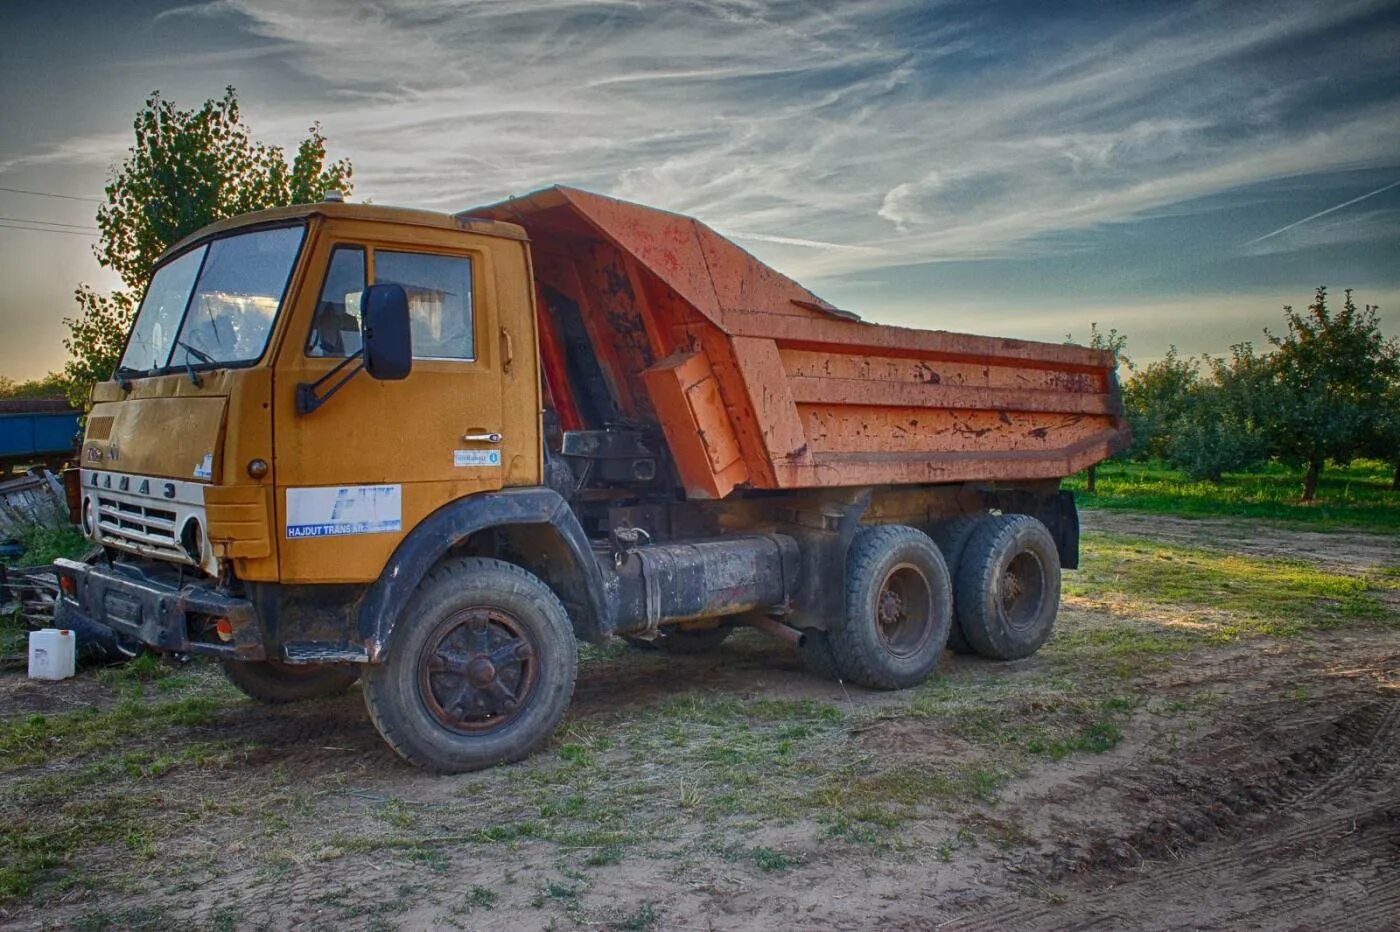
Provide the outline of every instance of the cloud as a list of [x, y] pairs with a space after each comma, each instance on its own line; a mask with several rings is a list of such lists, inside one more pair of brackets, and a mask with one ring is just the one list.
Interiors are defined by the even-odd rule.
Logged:
[[74, 137], [53, 145], [38, 149], [27, 154], [0, 160], [0, 173], [22, 168], [54, 166], [92, 165], [104, 167], [119, 160], [132, 143], [130, 132], [117, 133], [106, 133]]
[[[1380, 0], [1275, 3], [1265, 7], [1225, 2], [1116, 9], [1114, 16], [1039, 18], [1010, 28], [979, 5], [886, 0], [847, 4], [784, 0], [695, 0], [662, 4], [601, 0], [406, 0], [390, 4], [368, 0], [215, 0], [162, 13], [167, 28], [218, 15], [230, 46], [219, 65], [237, 85], [238, 70], [270, 56], [307, 79], [293, 100], [244, 99], [248, 120], [261, 135], [291, 146], [313, 117], [321, 120], [334, 150], [356, 163], [357, 197], [455, 210], [555, 183], [569, 183], [691, 214], [752, 241], [791, 275], [823, 279], [939, 261], [1044, 255], [1081, 232], [1186, 208], [1216, 194], [1301, 174], [1396, 165], [1400, 94], [1375, 88], [1374, 75], [1391, 73], [1400, 27], [1376, 18]], [[23, 159], [111, 162], [128, 143], [108, 137], [78, 138]], [[1304, 62], [1326, 62], [1327, 81], [1303, 69]]]

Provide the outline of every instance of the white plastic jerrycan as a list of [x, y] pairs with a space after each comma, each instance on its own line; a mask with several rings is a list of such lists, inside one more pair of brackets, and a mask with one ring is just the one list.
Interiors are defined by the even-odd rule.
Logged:
[[29, 637], [28, 676], [33, 679], [52, 680], [62, 680], [73, 676], [75, 672], [76, 650], [76, 640], [72, 631], [67, 629], [44, 629], [31, 632]]

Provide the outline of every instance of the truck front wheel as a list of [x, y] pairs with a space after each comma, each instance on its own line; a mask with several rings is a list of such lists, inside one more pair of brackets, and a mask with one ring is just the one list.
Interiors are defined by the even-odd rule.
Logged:
[[977, 653], [993, 659], [1012, 660], [1031, 656], [1049, 637], [1059, 608], [1061, 568], [1054, 539], [1041, 521], [1024, 514], [1008, 514], [984, 519], [962, 553], [956, 576], [956, 605], [960, 630]]
[[522, 758], [538, 747], [559, 723], [570, 701], [577, 673], [577, 645], [566, 612], [552, 591], [531, 573], [511, 564], [482, 557], [446, 561], [428, 574], [401, 616], [386, 660], [365, 672], [364, 693], [369, 714], [383, 737], [400, 756], [419, 767], [445, 773], [468, 771]]
[[271, 661], [220, 661], [225, 674], [231, 683], [251, 699], [268, 704], [286, 704], [326, 697], [344, 692], [358, 679], [358, 672], [354, 666], [347, 664], [331, 664], [297, 665]]
[[935, 667], [948, 640], [952, 610], [952, 591], [946, 564], [937, 546], [925, 533], [908, 526], [891, 525], [862, 528], [853, 539], [846, 560], [845, 616], [835, 620], [828, 635], [836, 671], [851, 681], [875, 689], [901, 689], [921, 683]]

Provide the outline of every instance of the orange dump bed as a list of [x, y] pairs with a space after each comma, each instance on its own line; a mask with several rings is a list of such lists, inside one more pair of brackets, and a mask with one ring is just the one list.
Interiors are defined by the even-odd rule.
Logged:
[[540, 340], [548, 390], [565, 428], [602, 427], [601, 421], [659, 423], [689, 497], [721, 499], [738, 486], [765, 489], [1047, 479], [1069, 475], [1111, 455], [1129, 441], [1110, 354], [1080, 347], [869, 324], [839, 310], [692, 218], [559, 186], [466, 213], [519, 223], [529, 232], [540, 301]]

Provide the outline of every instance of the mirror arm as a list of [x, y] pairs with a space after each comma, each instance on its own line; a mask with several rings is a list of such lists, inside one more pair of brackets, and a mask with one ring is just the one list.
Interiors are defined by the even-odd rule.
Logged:
[[[320, 407], [353, 377], [365, 368], [363, 357], [363, 348], [350, 355], [313, 383], [298, 383], [296, 390], [296, 407], [298, 415], [308, 415]], [[318, 390], [327, 382], [333, 378], [343, 369], [357, 360], [357, 365], [335, 384], [322, 394], [318, 394]]]

